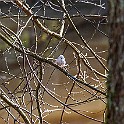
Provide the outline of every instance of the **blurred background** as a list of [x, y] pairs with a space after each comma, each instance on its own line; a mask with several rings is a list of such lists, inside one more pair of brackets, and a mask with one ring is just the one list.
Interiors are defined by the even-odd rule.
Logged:
[[[66, 70], [72, 75], [100, 90], [104, 92], [106, 91], [106, 78], [97, 74], [92, 70], [95, 70], [104, 75], [108, 74], [105, 69], [94, 56], [77, 34], [73, 27], [67, 19], [65, 19], [64, 31], [63, 36], [67, 39], [87, 58], [88, 67], [81, 59], [80, 62], [80, 67], [81, 67], [79, 75], [78, 74], [79, 69], [78, 66], [78, 57], [73, 49], [67, 44], [63, 40], [59, 40], [46, 33], [40, 29], [34, 23], [32, 19], [29, 20], [30, 17], [25, 14], [22, 8], [19, 8], [16, 4], [12, 2], [0, 1], [0, 21], [1, 25], [5, 26], [15, 33], [20, 39], [24, 47], [29, 50], [35, 52], [42, 57], [54, 62], [57, 57], [61, 54], [64, 54], [68, 66], [64, 68]], [[40, 106], [41, 106], [44, 123], [57, 124], [61, 123], [66, 124], [100, 124], [104, 121], [104, 117], [106, 105], [106, 101], [105, 96], [100, 94], [85, 86], [81, 84], [76, 83], [68, 78], [68, 77], [59, 70], [52, 66], [46, 63], [43, 63], [43, 73], [42, 82], [44, 86], [48, 89], [50, 93], [73, 109], [73, 111], [65, 107], [52, 97], [41, 87], [39, 91]], [[36, 100], [36, 90], [38, 82], [33, 74], [32, 75], [28, 60], [25, 58], [24, 60], [24, 55], [18, 52], [12, 48], [6, 43], [0, 39], [0, 83], [1, 87], [6, 93], [12, 101], [14, 101], [20, 105], [20, 107], [24, 107], [26, 115], [36, 121], [32, 122], [38, 124], [38, 116]], [[82, 0], [72, 1], [68, 0], [64, 2], [70, 16], [78, 30], [83, 37], [87, 43], [93, 50], [97, 55], [100, 60], [106, 65], [107, 61], [108, 47], [108, 30], [107, 21], [108, 7], [107, 0]], [[45, 0], [27, 0], [22, 2], [27, 8], [33, 12], [34, 16], [46, 27], [54, 32], [59, 33], [62, 23], [63, 15], [63, 11], [58, 5], [56, 1], [52, 0], [49, 1]], [[5, 124], [9, 123], [10, 124], [19, 123], [23, 122], [20, 116], [13, 108], [9, 106], [1, 100], [0, 113], [0, 123]], [[3, 27], [1, 27], [0, 32], [9, 39], [14, 44], [18, 46], [18, 42], [14, 34]], [[28, 58], [32, 67], [39, 77], [39, 64], [37, 60], [30, 56]], [[14, 121], [13, 115], [20, 122]], [[32, 113], [32, 117], [30, 114], [26, 113], [26, 110]], [[89, 70], [88, 66], [92, 68], [90, 68]]]

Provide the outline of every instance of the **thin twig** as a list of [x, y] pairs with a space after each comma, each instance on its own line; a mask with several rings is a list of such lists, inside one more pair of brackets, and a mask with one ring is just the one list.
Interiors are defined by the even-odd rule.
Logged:
[[92, 89], [93, 90], [94, 90], [104, 95], [105, 95], [107, 94], [98, 89], [94, 87], [89, 84], [84, 82], [73, 76], [62, 68], [57, 65], [51, 61], [47, 60], [48, 59], [43, 58], [35, 53], [25, 49], [24, 51], [10, 42], [6, 37], [5, 39], [5, 35], [4, 37], [0, 32], [0, 38], [4, 41], [10, 46], [14, 49], [17, 50], [17, 51], [27, 55], [29, 55], [38, 60], [39, 61], [41, 61], [49, 64], [55, 67], [61, 71], [62, 72], [68, 77], [72, 80], [82, 84]]
[[26, 124], [30, 124], [30, 122], [28, 118], [24, 112], [20, 109], [19, 105], [10, 100], [9, 98], [4, 91], [0, 88], [0, 96], [2, 100], [3, 100], [14, 109], [20, 114]]

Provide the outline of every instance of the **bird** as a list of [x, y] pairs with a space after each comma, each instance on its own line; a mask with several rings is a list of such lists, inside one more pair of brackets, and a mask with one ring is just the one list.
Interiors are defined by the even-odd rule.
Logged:
[[65, 67], [66, 65], [65, 57], [63, 55], [59, 55], [55, 62], [55, 64], [56, 64], [61, 67]]

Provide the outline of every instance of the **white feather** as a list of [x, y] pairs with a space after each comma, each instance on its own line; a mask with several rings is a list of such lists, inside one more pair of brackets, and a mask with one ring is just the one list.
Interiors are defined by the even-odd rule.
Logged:
[[65, 57], [62, 55], [61, 55], [56, 59], [55, 63], [59, 66], [62, 67], [66, 66], [66, 64]]

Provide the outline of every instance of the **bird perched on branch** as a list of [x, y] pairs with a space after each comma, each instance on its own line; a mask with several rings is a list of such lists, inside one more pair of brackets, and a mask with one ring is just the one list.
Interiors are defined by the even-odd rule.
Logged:
[[56, 59], [55, 64], [56, 64], [61, 67], [65, 67], [66, 65], [65, 57], [62, 55], [61, 55]]

